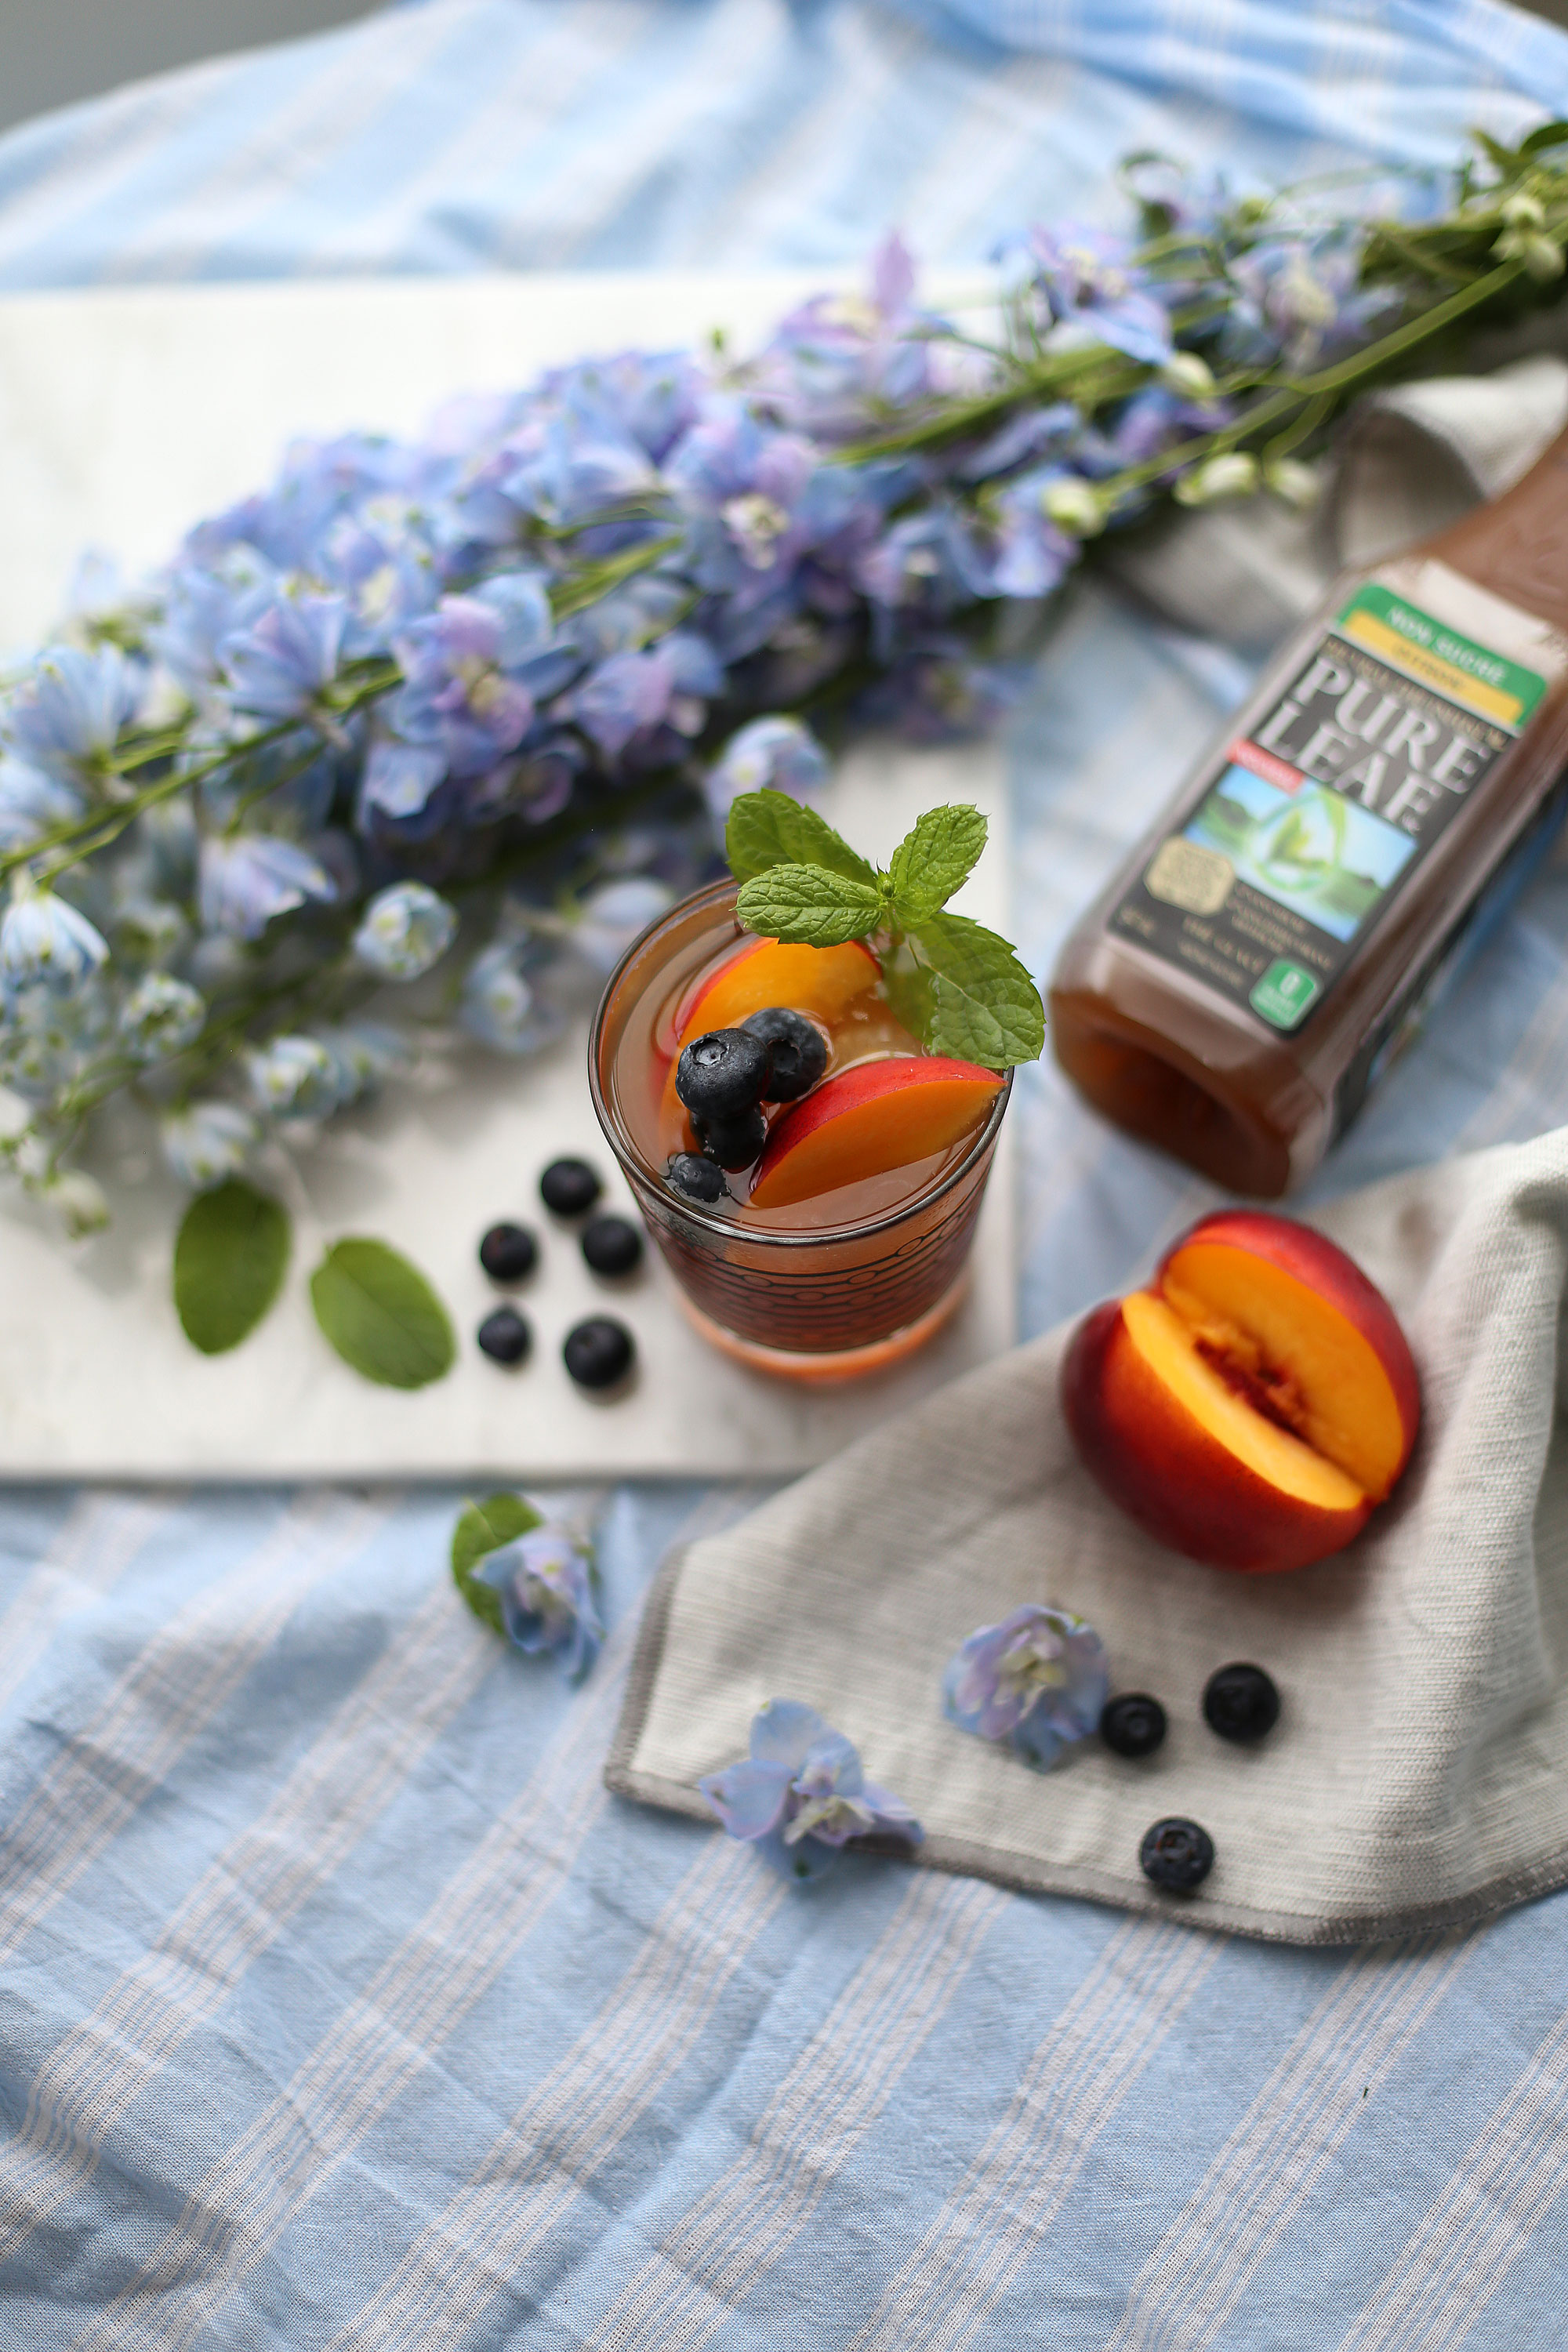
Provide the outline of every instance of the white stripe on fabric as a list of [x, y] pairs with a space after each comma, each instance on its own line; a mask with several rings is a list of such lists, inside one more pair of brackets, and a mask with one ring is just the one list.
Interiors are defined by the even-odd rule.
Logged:
[[229, 58], [195, 66], [162, 83], [115, 94], [85, 110], [80, 133], [41, 177], [8, 186], [0, 179], [0, 266], [36, 263], [37, 251], [69, 226], [99, 213], [121, 219], [144, 215], [150, 181], [181, 132], [204, 121], [220, 103], [223, 91], [243, 81], [244, 66]]
[[46, 1653], [58, 1629], [66, 1620], [104, 1595], [176, 1510], [184, 1497], [175, 1494], [139, 1495], [104, 1490], [79, 1496], [48, 1549], [0, 1619], [0, 1709], [5, 1706]]
[[1056, 2218], [1091, 2149], [1225, 1948], [1226, 1938], [1162, 1922], [1129, 1919], [1113, 1932], [1097, 1961], [1037, 2047], [1003, 2116], [852, 2346], [851, 2352], [952, 2351], [971, 2339], [1023, 2263], [1035, 2252]]
[[[745, 86], [759, 56], [778, 40], [782, 24], [776, 0], [717, 0], [717, 4], [678, 22], [691, 46], [674, 60], [667, 58], [619, 88], [613, 85], [596, 93], [596, 120], [591, 138], [569, 148], [552, 138], [549, 161], [527, 189], [529, 226], [549, 223], [550, 240], [562, 267], [571, 268], [605, 227], [688, 142], [699, 142], [712, 117], [717, 94]], [[511, 241], [503, 236], [500, 256], [508, 266], [517, 266]]]
[[901, 72], [928, 48], [918, 26], [866, 11], [824, 16], [823, 32], [831, 47], [830, 67], [813, 104], [802, 111], [795, 128], [770, 150], [749, 175], [735, 180], [724, 208], [725, 227], [714, 241], [714, 262], [743, 267], [761, 247], [787, 246], [790, 226], [824, 206], [824, 184], [858, 161], [863, 125], [889, 104]]
[[42, 1920], [161, 1781], [189, 1741], [206, 1725], [269, 1649], [305, 1593], [363, 1549], [394, 1507], [326, 1491], [293, 1500], [258, 1549], [199, 1594], [143, 1646], [92, 1719], [77, 1731], [26, 1798], [0, 1845], [0, 1955], [14, 1949]]
[[715, 1833], [651, 1928], [635, 1962], [587, 2031], [522, 2104], [478, 2170], [415, 2242], [376, 2294], [333, 2339], [329, 2352], [436, 2352], [462, 2341], [494, 2294], [517, 2284], [520, 2267], [570, 2210], [646, 2108], [652, 2095], [686, 2061], [725, 1988], [787, 1895], [788, 1889], [749, 1852]]
[[1448, 2186], [1429, 2208], [1376, 2293], [1342, 2340], [1338, 2352], [1448, 2352], [1462, 2342], [1568, 2181], [1568, 2017], [1566, 2012], [1549, 2032], [1508, 2095], [1494, 2109], [1456, 2167]]
[[219, 154], [209, 170], [183, 186], [173, 214], [161, 207], [149, 212], [140, 231], [121, 240], [103, 281], [199, 278], [209, 257], [237, 231], [258, 221], [366, 131], [385, 105], [402, 96], [452, 36], [447, 11], [438, 5], [409, 8], [387, 16], [374, 46], [358, 42], [330, 43], [327, 61], [234, 151]]
[[866, 1961], [775, 2090], [737, 2167], [702, 2197], [632, 2280], [586, 2344], [606, 2352], [694, 2352], [723, 2326], [806, 2226], [826, 2186], [876, 2121], [903, 2074], [942, 2018], [989, 1929], [1013, 1899], [975, 1881], [938, 1882], [921, 1874]]
[[520, 1791], [448, 1880], [425, 1913], [263, 2113], [186, 2195], [182, 2210], [137, 2276], [76, 2339], [83, 2352], [176, 2352], [200, 2332], [303, 2204], [320, 2193], [355, 2143], [408, 2087], [482, 1995], [558, 1895], [608, 1801], [601, 1779], [604, 1753], [618, 1712], [635, 1632], [629, 1622], [605, 1645], [594, 1683]]
[[[660, 20], [648, 0], [578, 0], [577, 6], [542, 27], [531, 14], [519, 14], [519, 32], [537, 28], [539, 38], [522, 48], [493, 95], [407, 177], [397, 179], [372, 208], [350, 220], [332, 221], [330, 247], [300, 255], [301, 270], [327, 257], [335, 269], [351, 268], [359, 250], [367, 272], [380, 267], [389, 240], [415, 205], [424, 205], [432, 226], [465, 220], [504, 203], [505, 189], [514, 183], [530, 142], [558, 131], [560, 117], [589, 83], [637, 45]], [[489, 241], [474, 238], [471, 231], [454, 237], [450, 261], [474, 266], [492, 261]]]
[[32, 2085], [21, 2131], [0, 2149], [0, 2262], [7, 2261], [25, 2239], [95, 2168], [104, 2137], [187, 2035], [221, 2006], [250, 1967], [338, 1867], [423, 1760], [444, 1728], [504, 1655], [500, 1643], [466, 1611], [444, 1579], [342, 1703], [265, 1811], [233, 1838], [203, 1874], [147, 1955], [121, 1975], [91, 2012], [49, 2053]]
[[1219, 2337], [1253, 2276], [1312, 2192], [1365, 2107], [1363, 2094], [1378, 2088], [1414, 2042], [1479, 1940], [1479, 1930], [1363, 1950], [1337, 1973], [1190, 2199], [1145, 2263], [1104, 2352], [1198, 2352]]

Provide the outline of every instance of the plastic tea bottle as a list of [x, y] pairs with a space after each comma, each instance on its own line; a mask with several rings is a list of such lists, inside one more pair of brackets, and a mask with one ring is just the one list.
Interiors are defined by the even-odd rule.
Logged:
[[1049, 1031], [1061, 1066], [1107, 1116], [1237, 1191], [1276, 1197], [1302, 1178], [1342, 1132], [1549, 845], [1568, 803], [1568, 433], [1510, 491], [1400, 557], [1344, 579], [1273, 660], [1264, 680], [1068, 940], [1052, 981]]

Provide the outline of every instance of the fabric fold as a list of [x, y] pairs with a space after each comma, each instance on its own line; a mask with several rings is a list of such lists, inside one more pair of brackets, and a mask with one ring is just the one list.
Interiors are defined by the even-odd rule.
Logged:
[[[1531, 1142], [1452, 1160], [1355, 1194], [1313, 1218], [1383, 1288], [1405, 1326], [1423, 1378], [1423, 1433], [1404, 1483], [1351, 1549], [1312, 1568], [1277, 1577], [1209, 1570], [1163, 1549], [1115, 1511], [1079, 1463], [1057, 1402], [1067, 1326], [984, 1368], [865, 1439], [723, 1534], [690, 1547], [667, 1564], [652, 1597], [606, 1779], [619, 1793], [708, 1819], [696, 1781], [744, 1752], [751, 1714], [773, 1696], [806, 1700], [857, 1742], [868, 1771], [899, 1790], [927, 1827], [918, 1863], [1294, 1944], [1367, 1942], [1472, 1919], [1568, 1882], [1568, 1453], [1557, 1405], [1560, 1319], [1568, 1272], [1568, 1129]], [[1056, 1602], [1091, 1621], [1110, 1650], [1112, 1689], [1148, 1689], [1164, 1703], [1171, 1730], [1155, 1756], [1132, 1763], [1088, 1738], [1047, 1774], [943, 1719], [941, 1672], [965, 1635], [1026, 1601]], [[1202, 1722], [1200, 1694], [1215, 1668], [1241, 1658], [1266, 1667], [1284, 1699], [1279, 1726], [1256, 1750], [1226, 1746]], [[1215, 1840], [1216, 1866], [1196, 1895], [1163, 1896], [1141, 1875], [1138, 1843], [1153, 1820], [1176, 1813], [1200, 1822]]]

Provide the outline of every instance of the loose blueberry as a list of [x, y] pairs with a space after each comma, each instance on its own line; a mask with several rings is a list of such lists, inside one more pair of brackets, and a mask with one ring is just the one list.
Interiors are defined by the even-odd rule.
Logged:
[[762, 1040], [771, 1052], [771, 1076], [765, 1090], [765, 1099], [776, 1102], [795, 1100], [816, 1084], [826, 1072], [828, 1048], [826, 1038], [811, 1021], [791, 1009], [774, 1006], [752, 1014], [742, 1024], [742, 1029]]
[[587, 1163], [577, 1158], [563, 1158], [552, 1162], [540, 1176], [540, 1192], [546, 1207], [554, 1214], [566, 1218], [584, 1214], [598, 1200], [602, 1188], [600, 1178]]
[[510, 1307], [502, 1307], [494, 1310], [480, 1323], [477, 1334], [478, 1346], [495, 1361], [510, 1366], [519, 1363], [528, 1355], [531, 1343], [531, 1328], [525, 1318]]
[[1215, 1852], [1210, 1835], [1197, 1823], [1178, 1816], [1157, 1821], [1145, 1833], [1138, 1853], [1142, 1870], [1153, 1885], [1166, 1891], [1178, 1893], [1191, 1891], [1205, 1879], [1213, 1866]]
[[574, 1327], [566, 1336], [563, 1348], [563, 1361], [570, 1376], [579, 1385], [591, 1390], [606, 1389], [621, 1380], [630, 1368], [634, 1354], [634, 1341], [626, 1328], [614, 1318], [591, 1318]]
[[769, 1081], [770, 1052], [766, 1043], [745, 1028], [725, 1028], [704, 1034], [684, 1047], [677, 1063], [676, 1093], [694, 1120], [731, 1121], [752, 1110], [764, 1095]]
[[705, 1205], [711, 1205], [727, 1196], [722, 1172], [715, 1161], [692, 1153], [679, 1153], [672, 1156], [667, 1164], [666, 1180], [670, 1189], [687, 1200]]
[[754, 1108], [741, 1117], [731, 1120], [694, 1118], [693, 1124], [704, 1152], [722, 1169], [732, 1171], [749, 1168], [761, 1155], [766, 1138], [766, 1128], [760, 1110]]
[[639, 1263], [643, 1251], [643, 1237], [640, 1229], [618, 1215], [603, 1214], [591, 1219], [581, 1237], [582, 1255], [592, 1271], [604, 1276], [620, 1276], [630, 1273]]
[[1165, 1711], [1157, 1698], [1143, 1693], [1123, 1693], [1110, 1699], [1103, 1710], [1099, 1728], [1103, 1741], [1115, 1754], [1126, 1758], [1142, 1758], [1155, 1752], [1164, 1740], [1168, 1725]]
[[1237, 1662], [1216, 1670], [1206, 1684], [1203, 1698], [1203, 1713], [1209, 1727], [1218, 1737], [1239, 1745], [1261, 1740], [1273, 1727], [1280, 1712], [1279, 1694], [1270, 1676], [1258, 1665]]
[[479, 1244], [479, 1258], [485, 1272], [494, 1282], [508, 1284], [521, 1281], [533, 1271], [538, 1255], [536, 1238], [531, 1231], [513, 1223], [502, 1222], [488, 1230]]

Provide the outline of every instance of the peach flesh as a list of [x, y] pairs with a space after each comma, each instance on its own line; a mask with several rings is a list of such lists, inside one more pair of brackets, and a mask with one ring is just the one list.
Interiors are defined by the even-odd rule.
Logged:
[[818, 1087], [773, 1129], [749, 1196], [759, 1208], [782, 1207], [931, 1156], [950, 1147], [984, 1120], [1003, 1082], [996, 1074], [975, 1066], [925, 1055], [858, 1065]]
[[1205, 1221], [1170, 1251], [1151, 1288], [1093, 1311], [1075, 1334], [1062, 1369], [1063, 1410], [1087, 1465], [1109, 1496], [1159, 1540], [1210, 1564], [1258, 1572], [1288, 1570], [1325, 1557], [1352, 1540], [1405, 1466], [1419, 1424], [1419, 1391], [1414, 1362], [1392, 1309], [1345, 1255], [1311, 1230], [1256, 1212], [1228, 1212]]
[[689, 1004], [682, 1008], [678, 1019], [679, 1044], [715, 1029], [735, 1026], [758, 1011], [780, 1005], [805, 1013], [829, 1026], [853, 1002], [879, 982], [881, 970], [873, 953], [858, 941], [825, 949], [760, 939], [751, 941], [703, 982]]

